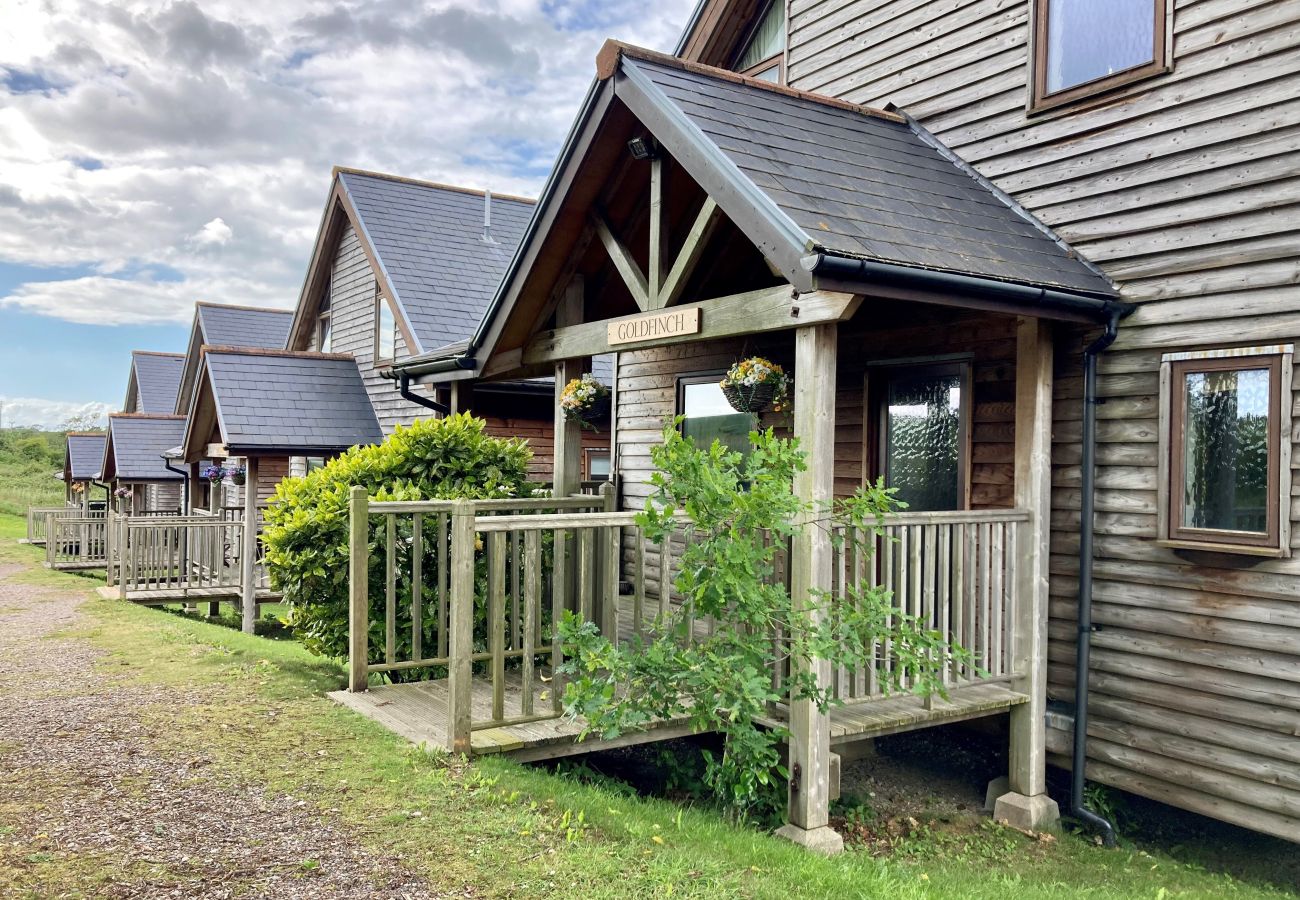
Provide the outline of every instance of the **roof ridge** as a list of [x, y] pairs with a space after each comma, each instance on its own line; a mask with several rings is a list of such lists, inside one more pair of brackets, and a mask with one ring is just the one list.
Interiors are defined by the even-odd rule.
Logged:
[[243, 311], [262, 312], [291, 315], [295, 312], [291, 309], [284, 309], [272, 307], [263, 307], [248, 305], [227, 304], [210, 301], [196, 301], [195, 306], [207, 308], [229, 309]]
[[[478, 189], [438, 182], [350, 167], [335, 165], [332, 171], [332, 177], [337, 177], [342, 174], [351, 174], [442, 190], [450, 191], [483, 197], [490, 189]], [[510, 200], [535, 205], [537, 199], [522, 196], [491, 191], [493, 199]]]
[[138, 412], [117, 412], [109, 414], [108, 419], [148, 419], [165, 420], [186, 419], [187, 415]]
[[739, 84], [790, 97], [850, 111], [896, 123], [905, 124], [904, 118], [892, 112], [879, 108], [857, 104], [820, 94], [804, 91], [723, 69], [698, 63], [608, 38], [597, 55], [597, 79], [603, 81], [615, 75], [620, 57], [625, 56]]
[[205, 345], [200, 346], [200, 354], [205, 355], [215, 354], [294, 358], [311, 359], [344, 360], [355, 361], [355, 355], [344, 353], [326, 353], [315, 351], [280, 350], [267, 348], [257, 348], [221, 345]]
[[106, 432], [69, 432], [65, 433], [65, 437], [106, 437]]
[[184, 353], [161, 351], [136, 350], [131, 351], [133, 357], [137, 355], [159, 356], [179, 358], [183, 359], [186, 354]]

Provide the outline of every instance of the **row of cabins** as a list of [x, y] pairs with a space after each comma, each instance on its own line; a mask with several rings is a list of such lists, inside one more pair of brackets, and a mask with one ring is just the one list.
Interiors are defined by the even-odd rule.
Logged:
[[[539, 203], [484, 196], [339, 170], [285, 350], [254, 359], [350, 359], [382, 430], [434, 403], [508, 419], [505, 397], [543, 394], [612, 357], [613, 419], [600, 448], [560, 417], [535, 416], [557, 499], [574, 494], [596, 459], [606, 460], [618, 491], [611, 503], [492, 518], [494, 510], [354, 502], [354, 516], [384, 523], [430, 516], [449, 532], [460, 573], [484, 552], [495, 572], [516, 573], [543, 530], [575, 548], [579, 571], [565, 569], [563, 549], [541, 586], [503, 573], [483, 599], [470, 580], [437, 585], [437, 649], [406, 661], [367, 645], [368, 583], [355, 578], [350, 690], [339, 698], [402, 733], [472, 752], [513, 751], [525, 758], [572, 735], [529, 680], [557, 659], [533, 634], [542, 608], [581, 608], [618, 635], [641, 627], [654, 566], [630, 515], [649, 495], [650, 449], [675, 414], [700, 438], [736, 432], [716, 385], [729, 363], [762, 352], [794, 371], [793, 420], [770, 420], [798, 437], [811, 462], [795, 490], [821, 502], [882, 476], [911, 504], [872, 563], [850, 566], [825, 533], [803, 534], [790, 550], [790, 586], [796, 598], [871, 577], [979, 657], [982, 672], [954, 673], [947, 700], [882, 695], [872, 680], [812, 667], [846, 702], [825, 712], [799, 702], [772, 713], [791, 729], [789, 838], [826, 852], [841, 844], [827, 823], [836, 753], [879, 734], [982, 716], [1006, 720], [1011, 762], [996, 814], [1028, 828], [1050, 824], [1058, 812], [1045, 787], [1048, 762], [1073, 769], [1069, 811], [1104, 830], [1109, 826], [1083, 805], [1082, 776], [1290, 840], [1300, 840], [1300, 467], [1295, 339], [1300, 328], [1296, 233], [1300, 8], [1278, 0], [1017, 0], [701, 0], [672, 56], [610, 42]], [[451, 673], [438, 683], [371, 685], [371, 673], [436, 662]], [[211, 435], [186, 429], [186, 462], [230, 445], [214, 398]], [[354, 572], [368, 571], [365, 540], [353, 547]], [[274, 419], [282, 410], [269, 396], [253, 403]], [[672, 569], [667, 550], [657, 559], [659, 584]], [[447, 289], [452, 270], [476, 279]]]

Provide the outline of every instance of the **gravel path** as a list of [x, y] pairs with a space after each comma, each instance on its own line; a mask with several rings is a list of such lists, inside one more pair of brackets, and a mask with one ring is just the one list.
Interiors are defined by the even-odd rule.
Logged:
[[207, 759], [169, 757], [151, 746], [151, 729], [160, 728], [156, 715], [147, 722], [138, 713], [143, 708], [180, 708], [200, 701], [202, 694], [125, 682], [95, 664], [101, 653], [89, 641], [57, 635], [83, 622], [82, 596], [13, 582], [22, 567], [0, 567], [0, 835], [0, 860], [18, 871], [17, 885], [7, 884], [0, 870], [0, 896], [63, 897], [73, 885], [42, 883], [40, 863], [98, 896], [117, 898], [421, 898], [439, 895], [394, 860], [364, 849], [348, 836], [345, 825], [323, 814], [312, 804], [286, 796], [270, 796], [256, 785], [232, 784], [209, 769]]

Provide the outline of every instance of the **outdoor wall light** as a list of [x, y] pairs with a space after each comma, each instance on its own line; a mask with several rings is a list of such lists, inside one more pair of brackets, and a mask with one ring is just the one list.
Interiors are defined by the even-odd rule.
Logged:
[[652, 141], [642, 136], [637, 136], [628, 141], [627, 146], [633, 158], [637, 160], [645, 160], [654, 158], [656, 149]]

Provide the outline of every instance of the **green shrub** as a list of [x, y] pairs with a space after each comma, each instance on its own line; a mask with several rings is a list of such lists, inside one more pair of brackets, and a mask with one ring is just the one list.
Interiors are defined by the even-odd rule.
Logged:
[[[530, 449], [523, 439], [501, 439], [484, 434], [485, 422], [464, 414], [440, 419], [418, 420], [409, 427], [400, 427], [380, 445], [352, 449], [302, 478], [287, 478], [279, 484], [266, 513], [264, 543], [273, 585], [282, 592], [290, 611], [287, 620], [301, 641], [314, 653], [335, 657], [346, 656], [348, 635], [348, 499], [351, 486], [363, 486], [372, 500], [490, 499], [526, 496]], [[378, 517], [370, 517], [370, 662], [383, 661], [385, 539]], [[409, 576], [399, 577], [398, 658], [410, 658], [411, 644]], [[398, 517], [398, 573], [410, 573], [410, 517]], [[429, 516], [424, 533], [426, 548], [436, 544], [435, 520]], [[425, 580], [436, 577], [436, 555], [424, 556]], [[424, 621], [430, 636], [436, 622], [427, 615]]]
[[[672, 585], [684, 601], [659, 618], [646, 638], [615, 644], [603, 637], [596, 626], [567, 613], [560, 627], [566, 659], [560, 671], [567, 677], [564, 701], [568, 713], [585, 718], [589, 730], [609, 739], [657, 720], [687, 719], [699, 732], [717, 732], [725, 739], [722, 753], [704, 752], [704, 784], [738, 819], [773, 820], [784, 806], [787, 774], [778, 746], [789, 736], [785, 727], [765, 724], [773, 704], [807, 699], [824, 711], [837, 701], [829, 687], [814, 680], [805, 663], [815, 658], [858, 671], [877, 666], [875, 647], [889, 640], [895, 668], [877, 675], [887, 688], [901, 690], [903, 675], [916, 693], [942, 692], [942, 667], [950, 656], [968, 663], [969, 652], [946, 648], [943, 637], [918, 618], [896, 611], [887, 590], [861, 583], [845, 585], [842, 602], [823, 592], [795, 601], [776, 569], [779, 548], [805, 528], [843, 527], [864, 559], [871, 552], [888, 516], [901, 505], [880, 482], [822, 509], [802, 501], [792, 492], [794, 477], [807, 466], [797, 440], [777, 438], [772, 430], [750, 433], [751, 451], [744, 456], [717, 442], [703, 449], [670, 425], [650, 454], [657, 470], [651, 478], [652, 494], [638, 520], [648, 540], [664, 547], [680, 526], [680, 512], [693, 523]], [[778, 679], [772, 679], [773, 633], [783, 635]], [[695, 630], [693, 622], [709, 616], [717, 623], [704, 637]], [[816, 625], [807, 614], [822, 612]]]

